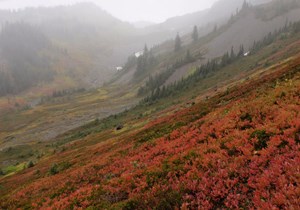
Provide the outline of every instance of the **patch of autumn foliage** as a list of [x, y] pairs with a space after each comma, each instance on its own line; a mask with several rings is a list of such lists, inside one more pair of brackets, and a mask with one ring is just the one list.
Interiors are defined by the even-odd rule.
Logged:
[[300, 76], [299, 59], [272, 73], [243, 84], [229, 91], [202, 103], [180, 111], [173, 115], [158, 119], [146, 126], [143, 130], [131, 135], [127, 135], [119, 144], [94, 148], [88, 148], [89, 153], [80, 159], [82, 167], [78, 162], [76, 166], [54, 175], [42, 176], [34, 179], [35, 175], [31, 173], [32, 179], [2, 200], [1, 207], [10, 209], [29, 207], [35, 209], [95, 209], [180, 209], [300, 209]]

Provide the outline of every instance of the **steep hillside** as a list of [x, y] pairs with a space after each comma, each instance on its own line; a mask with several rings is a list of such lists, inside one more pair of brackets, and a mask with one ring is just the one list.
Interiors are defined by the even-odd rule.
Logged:
[[[239, 57], [191, 83], [180, 86], [170, 95], [163, 96], [149, 103], [143, 103], [130, 110], [103, 120], [97, 120], [60, 136], [52, 141], [48, 148], [52, 153], [40, 158], [35, 166], [35, 159], [28, 163], [26, 169], [12, 176], [7, 176], [0, 179], [1, 191], [0, 207], [5, 209], [28, 208], [78, 209], [82, 208], [95, 209], [146, 209], [150, 208], [165, 209], [181, 208], [186, 209], [239, 209], [298, 209], [300, 196], [298, 190], [300, 182], [298, 174], [300, 157], [300, 103], [300, 58], [299, 25], [295, 25], [280, 34], [269, 43], [257, 48], [252, 54], [246, 57]], [[4, 168], [4, 173], [12, 168]], [[3, 151], [10, 153], [10, 149]]]
[[257, 7], [253, 9], [246, 10], [242, 18], [240, 18], [233, 24], [228, 29], [205, 46], [208, 50], [208, 54], [205, 56], [209, 59], [220, 56], [226, 51], [230, 51], [232, 45], [236, 51], [240, 48], [238, 47], [243, 44], [245, 49], [251, 49], [254, 42], [262, 39], [270, 33], [273, 33], [283, 27], [290, 22], [296, 22], [300, 20], [300, 7], [299, 3], [298, 6], [288, 10], [277, 16], [270, 17], [270, 19], [265, 19], [259, 14], [264, 14], [268, 13], [268, 9], [263, 7]]
[[[68, 60], [59, 62], [60, 66], [52, 65], [57, 75], [69, 75], [62, 78], [55, 76], [53, 86], [42, 85], [30, 90], [27, 101], [23, 97], [17, 96], [4, 97], [0, 98], [0, 143], [1, 149], [0, 156], [0, 167], [8, 167], [18, 165], [40, 156], [40, 150], [52, 151], [52, 139], [72, 129], [92, 121], [102, 119], [110, 115], [119, 113], [134, 106], [143, 98], [147, 99], [149, 104], [156, 103], [156, 100], [167, 96], [172, 96], [160, 104], [164, 108], [180, 101], [189, 100], [200, 94], [202, 98], [212, 92], [224, 90], [223, 86], [229, 82], [245, 77], [252, 73], [251, 68], [264, 68], [269, 65], [275, 64], [279, 60], [267, 59], [273, 54], [282, 50], [285, 45], [289, 45], [289, 41], [267, 47], [272, 41], [289, 39], [295, 33], [290, 31], [293, 25], [285, 27], [285, 23], [284, 28], [257, 42], [251, 53], [251, 57], [245, 56], [241, 53], [225, 54], [208, 62], [205, 58], [205, 51], [201, 51], [203, 44], [211, 41], [208, 36], [199, 38], [196, 44], [190, 44], [183, 46], [181, 51], [163, 54], [157, 53], [157, 48], [152, 49], [138, 59], [130, 58], [125, 70], [119, 72], [117, 80], [102, 87], [89, 90], [77, 89], [78, 82], [74, 85], [73, 69], [78, 69], [77, 75], [84, 75], [86, 67], [90, 62], [88, 57], [84, 57], [76, 62], [72, 61], [73, 56], [79, 56], [70, 52], [66, 55], [62, 52], [59, 57]], [[232, 24], [231, 22], [210, 35], [212, 39], [219, 37], [221, 33], [225, 33]], [[257, 55], [256, 51], [263, 47], [267, 48]], [[237, 59], [242, 61], [229, 67]], [[291, 54], [286, 53], [286, 57], [296, 52], [291, 48]], [[64, 87], [68, 90], [57, 90], [57, 87]], [[183, 77], [187, 79], [182, 82], [177, 80]], [[48, 96], [42, 98], [41, 91]], [[16, 151], [22, 155], [11, 155]], [[11, 152], [6, 153], [6, 149], [11, 149]], [[190, 48], [190, 55], [186, 52]], [[177, 96], [184, 91], [184, 95]], [[237, 20], [242, 17], [236, 16]], [[40, 96], [40, 100], [35, 98]], [[117, 122], [113, 121], [117, 127]], [[81, 136], [86, 134], [78, 134]]]
[[[273, 1], [268, 3], [256, 5], [244, 4], [240, 10], [225, 21], [222, 25], [206, 27], [209, 31], [205, 35], [201, 34], [201, 28], [198, 28], [198, 35], [199, 37], [197, 41], [193, 41], [191, 33], [185, 34], [181, 36], [182, 46], [180, 50], [174, 52], [175, 40], [166, 42], [152, 49], [153, 53], [157, 55], [158, 61], [156, 67], [147, 70], [145, 74], [145, 79], [146, 81], [149, 75], [153, 76], [162, 72], [166, 72], [168, 68], [174, 64], [174, 62], [180, 63], [184, 60], [188, 50], [194, 62], [187, 62], [185, 66], [184, 62], [177, 66], [172, 73], [166, 80], [165, 85], [169, 85], [186, 77], [199, 65], [204, 64], [208, 61], [223, 56], [226, 52], [230, 53], [232, 49], [234, 53], [239, 53], [242, 45], [244, 53], [250, 52], [255, 43], [273, 34], [286, 27], [290, 24], [300, 20], [300, 6], [299, 2], [291, 1]], [[123, 82], [126, 77], [128, 82], [131, 82], [130, 77], [134, 79], [134, 74], [124, 71], [124, 78], [119, 79]], [[220, 6], [215, 6], [209, 11], [213, 11]], [[131, 68], [130, 71], [135, 71], [135, 68]], [[192, 27], [188, 28], [192, 33]]]

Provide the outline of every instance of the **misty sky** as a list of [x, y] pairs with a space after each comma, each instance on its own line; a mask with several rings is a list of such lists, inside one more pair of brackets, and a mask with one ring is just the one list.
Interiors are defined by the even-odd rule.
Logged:
[[[201, 10], [209, 7], [218, 0], [89, 0], [95, 3], [116, 17], [123, 20], [132, 22], [137, 21], [142, 21], [161, 22], [167, 19], [167, 18], [192, 12]], [[39, 6], [51, 6], [65, 4], [72, 4], [81, 1], [79, 0], [0, 0], [0, 9], [17, 9], [26, 7]]]

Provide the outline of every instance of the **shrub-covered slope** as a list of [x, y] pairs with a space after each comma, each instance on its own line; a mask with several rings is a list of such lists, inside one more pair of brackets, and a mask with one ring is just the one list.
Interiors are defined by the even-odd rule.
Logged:
[[[268, 58], [268, 60], [277, 60], [274, 65], [255, 71], [246, 79], [237, 81], [228, 89], [213, 96], [209, 99], [187, 105], [183, 109], [176, 105], [153, 115], [142, 114], [138, 117], [127, 119], [126, 123], [117, 130], [103, 126], [102, 122], [97, 121], [73, 132], [73, 138], [78, 140], [59, 148], [54, 155], [42, 159], [38, 164], [23, 171], [14, 176], [1, 179], [1, 208], [8, 209], [24, 208], [33, 209], [155, 209], [240, 209], [299, 209], [300, 194], [299, 189], [300, 179], [299, 175], [300, 147], [300, 68], [299, 40], [297, 40], [290, 45]], [[294, 49], [293, 54], [287, 54], [287, 49]], [[123, 116], [130, 115], [137, 110], [132, 110]], [[117, 115], [110, 120], [118, 119]]]

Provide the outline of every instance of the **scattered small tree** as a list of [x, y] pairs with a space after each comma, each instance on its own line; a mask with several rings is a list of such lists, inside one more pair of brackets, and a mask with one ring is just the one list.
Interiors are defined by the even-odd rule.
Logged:
[[27, 168], [30, 168], [34, 166], [34, 163], [31, 161], [29, 161], [27, 165]]
[[179, 51], [181, 48], [182, 42], [180, 37], [178, 33], [175, 39], [175, 52]]
[[197, 26], [194, 26], [193, 33], [192, 32], [192, 37], [194, 42], [198, 41], [199, 36], [198, 31], [198, 30]]
[[242, 45], [240, 45], [240, 49], [238, 55], [239, 56], [243, 56], [244, 54], [244, 46]]
[[244, 1], [242, 7], [241, 11], [242, 10], [245, 10], [249, 8], [249, 3], [245, 0]]
[[216, 33], [218, 29], [218, 27], [219, 26], [215, 25], [213, 31], [213, 33]]
[[233, 60], [234, 60], [236, 56], [234, 50], [233, 46], [232, 46], [230, 55], [230, 59]]
[[193, 61], [193, 57], [191, 55], [190, 50], [187, 50], [186, 56], [185, 59], [185, 63], [188, 63]]
[[50, 175], [54, 175], [58, 173], [59, 173], [58, 166], [57, 164], [53, 164], [50, 169], [49, 171]]
[[0, 170], [0, 176], [6, 175], [5, 174], [4, 172], [1, 168]]
[[145, 43], [143, 54], [146, 59], [148, 58], [149, 52], [147, 45]]

